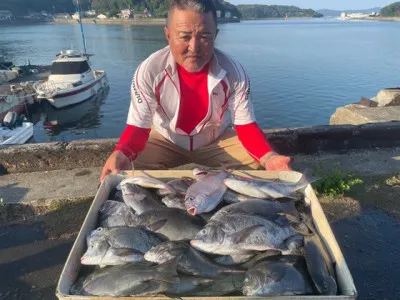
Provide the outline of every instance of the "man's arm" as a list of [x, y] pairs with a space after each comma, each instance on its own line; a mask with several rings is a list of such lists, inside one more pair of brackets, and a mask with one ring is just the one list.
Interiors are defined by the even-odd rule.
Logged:
[[103, 169], [100, 180], [102, 182], [107, 174], [112, 173], [117, 173], [122, 170], [131, 168], [131, 163], [144, 148], [150, 132], [153, 119], [157, 106], [157, 102], [154, 94], [153, 87], [154, 79], [150, 78], [149, 73], [145, 70], [147, 69], [148, 59], [137, 68], [137, 69], [133, 77], [131, 88], [131, 99], [127, 122], [127, 126], [120, 138], [119, 142], [113, 152], [107, 160]]
[[264, 134], [257, 125], [252, 104], [251, 97], [250, 81], [244, 69], [241, 65], [238, 65], [238, 78], [231, 86], [231, 91], [229, 99], [229, 108], [234, 125], [240, 141], [248, 153], [264, 167], [268, 170], [290, 170], [289, 163], [291, 158], [275, 153]]

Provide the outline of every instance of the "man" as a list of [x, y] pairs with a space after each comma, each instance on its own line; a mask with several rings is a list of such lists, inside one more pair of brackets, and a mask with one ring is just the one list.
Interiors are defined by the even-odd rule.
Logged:
[[[250, 96], [250, 82], [242, 66], [231, 58], [213, 46], [218, 32], [216, 10], [212, 0], [171, 0], [168, 16], [167, 25], [164, 29], [169, 46], [154, 53], [139, 66], [134, 74], [131, 89], [131, 100], [126, 127], [116, 148], [106, 162], [101, 175], [101, 182], [108, 173], [117, 173], [121, 170], [131, 169], [133, 160], [136, 167], [143, 169], [165, 169], [192, 162], [211, 167], [251, 168], [256, 169], [261, 165], [268, 170], [290, 170], [289, 163], [291, 158], [275, 153], [256, 123]], [[232, 121], [235, 131], [228, 127]]]

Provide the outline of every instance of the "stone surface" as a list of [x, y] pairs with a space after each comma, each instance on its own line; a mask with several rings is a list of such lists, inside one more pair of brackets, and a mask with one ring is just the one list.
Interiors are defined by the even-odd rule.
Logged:
[[395, 122], [400, 122], [400, 106], [378, 107], [367, 107], [362, 105], [356, 104], [351, 104], [344, 107], [338, 108], [335, 113], [331, 116], [330, 121], [330, 125], [343, 125], [347, 124], [352, 125], [356, 125], [372, 123]]
[[384, 89], [380, 91], [376, 97], [375, 101], [378, 102], [378, 106], [400, 106], [400, 88], [394, 88], [392, 89]]
[[[102, 167], [92, 168], [68, 169], [38, 172], [8, 174], [0, 177], [0, 198], [3, 198], [3, 203], [22, 203], [45, 204], [53, 200], [70, 199], [85, 197], [91, 197], [95, 195], [99, 186], [99, 179]], [[333, 168], [337, 167], [342, 170], [362, 175], [387, 174], [394, 174], [400, 172], [400, 146], [388, 149], [378, 149], [371, 151], [351, 151], [341, 154], [329, 154], [329, 153], [310, 155], [296, 155], [292, 157], [292, 168], [301, 172], [307, 168], [311, 169], [322, 165]], [[179, 167], [180, 171], [185, 169], [189, 170], [193, 168], [193, 164]]]

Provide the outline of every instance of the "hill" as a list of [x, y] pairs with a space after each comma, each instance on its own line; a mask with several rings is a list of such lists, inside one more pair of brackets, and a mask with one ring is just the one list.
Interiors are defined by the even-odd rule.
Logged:
[[349, 13], [347, 14], [354, 13], [365, 13], [378, 12], [382, 9], [379, 7], [375, 7], [373, 8], [368, 9], [352, 10], [337, 10], [325, 9], [317, 10], [317, 12], [322, 14], [327, 17], [332, 16], [330, 17], [335, 17], [340, 16], [342, 12]]
[[323, 15], [311, 9], [302, 9], [298, 7], [294, 6], [270, 5], [238, 5], [237, 7], [242, 16], [243, 19], [249, 19], [272, 18], [283, 18], [287, 15], [289, 17], [323, 17]]
[[[146, 8], [150, 10], [155, 17], [165, 17], [168, 11], [169, 1], [161, 0], [80, 0], [81, 6], [83, 10], [93, 9], [100, 13], [106, 13], [111, 16], [120, 12], [120, 10], [128, 8], [129, 6], [138, 12], [142, 12]], [[44, 10], [53, 13], [73, 13], [77, 10], [74, 4], [75, 0], [0, 0], [0, 10], [10, 10], [14, 16], [20, 16], [27, 15], [31, 12], [40, 12]], [[216, 0], [217, 9], [221, 10], [223, 16], [228, 10], [234, 16], [240, 17], [240, 13], [235, 6], [223, 0]]]
[[381, 16], [386, 17], [400, 17], [400, 2], [395, 2], [383, 8], [382, 8], [380, 12]]

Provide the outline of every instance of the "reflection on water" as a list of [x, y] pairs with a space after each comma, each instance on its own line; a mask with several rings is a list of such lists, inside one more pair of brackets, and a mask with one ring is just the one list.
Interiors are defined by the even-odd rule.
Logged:
[[[329, 124], [329, 119], [337, 107], [359, 101], [361, 96], [374, 97], [382, 88], [398, 86], [400, 63], [400, 39], [396, 38], [400, 30], [400, 22], [357, 22], [319, 19], [308, 20], [303, 19], [282, 21], [245, 21], [240, 23], [220, 24], [216, 46], [236, 59], [243, 65], [251, 81], [251, 92], [257, 121], [262, 128], [293, 127]], [[109, 94], [102, 100], [85, 103], [65, 111], [42, 107], [33, 114], [35, 118], [34, 137], [36, 142], [67, 141], [79, 139], [116, 138], [122, 133], [126, 123], [130, 100], [130, 87], [133, 73], [139, 64], [153, 52], [167, 45], [161, 25], [153, 26], [102, 25], [84, 24], [88, 53], [96, 54], [91, 58], [92, 68], [106, 71], [110, 86]], [[32, 64], [49, 64], [59, 50], [71, 48], [81, 49], [82, 42], [79, 24], [47, 24], [34, 26], [9, 26], [0, 28], [0, 52], [16, 64], [23, 64], [29, 58]]]
[[99, 127], [101, 122], [100, 120], [101, 116], [101, 107], [108, 95], [109, 89], [102, 90], [96, 95], [81, 103], [64, 108], [58, 109], [54, 107], [47, 101], [42, 101], [39, 106], [35, 107], [30, 116], [30, 118], [36, 125], [36, 129], [42, 128], [51, 141], [52, 140], [64, 132], [71, 132], [75, 135], [86, 135], [89, 130]]

